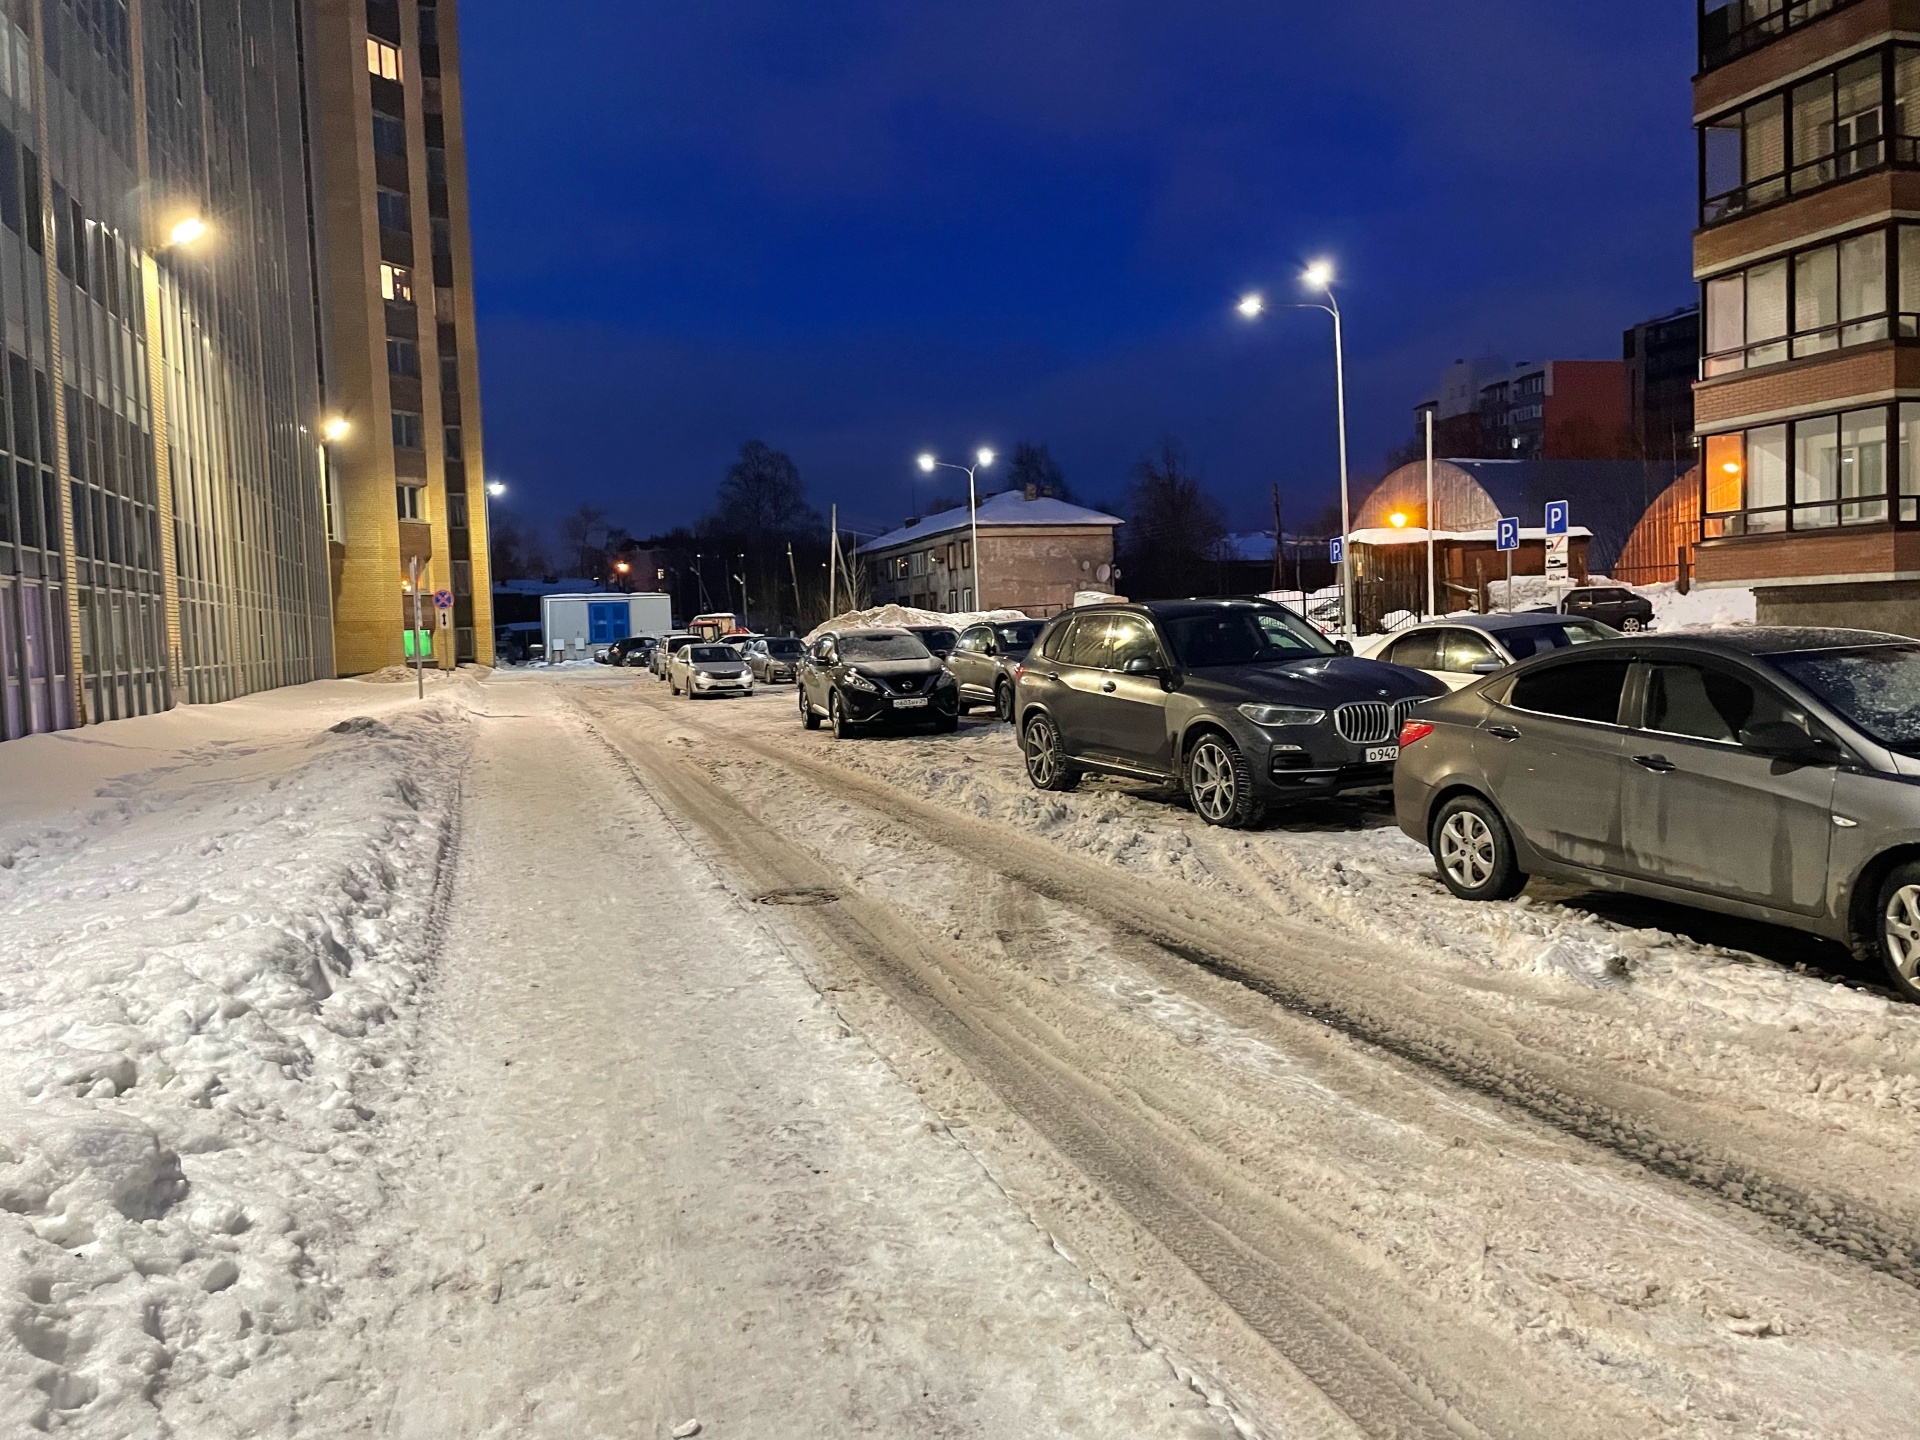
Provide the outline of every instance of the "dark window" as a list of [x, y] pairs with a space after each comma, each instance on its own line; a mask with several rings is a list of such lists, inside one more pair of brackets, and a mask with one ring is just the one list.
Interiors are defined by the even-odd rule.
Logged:
[[1506, 703], [1516, 708], [1544, 714], [1612, 724], [1617, 723], [1620, 701], [1630, 663], [1625, 657], [1545, 666], [1518, 676]]
[[376, 201], [379, 227], [384, 229], [402, 232], [410, 232], [410, 215], [407, 196], [401, 192], [382, 187], [377, 192]]
[[426, 150], [427, 170], [430, 185], [445, 186], [447, 182], [446, 151], [439, 147], [431, 147]]
[[1738, 741], [1741, 730], [1754, 722], [1791, 721], [1784, 705], [1749, 681], [1721, 671], [1693, 665], [1662, 663], [1650, 666], [1647, 685], [1644, 728], [1670, 734], [1732, 743]]
[[389, 372], [395, 375], [419, 378], [419, 362], [418, 349], [414, 342], [399, 338], [389, 337], [386, 342]]
[[1441, 656], [1440, 669], [1452, 673], [1473, 673], [1474, 666], [1489, 662], [1500, 664], [1505, 663], [1484, 636], [1470, 629], [1458, 628], [1446, 631]]
[[962, 633], [955, 647], [957, 651], [971, 654], [986, 652], [991, 632], [987, 626], [970, 627]]
[[39, 458], [34, 439], [35, 433], [32, 406], [32, 396], [27, 361], [17, 353], [8, 352], [8, 375], [12, 409], [12, 447], [16, 455], [28, 458]]
[[378, 153], [401, 157], [406, 155], [406, 139], [403, 121], [398, 117], [376, 109], [372, 116], [373, 149]]
[[451, 250], [450, 221], [439, 218], [430, 220], [432, 253], [437, 257], [450, 256]]
[[1071, 637], [1065, 650], [1058, 657], [1063, 663], [1098, 668], [1103, 666], [1110, 651], [1109, 631], [1106, 619], [1083, 616], [1074, 621]]
[[993, 627], [1001, 653], [1017, 656], [1026, 654], [1044, 628], [1044, 622], [1035, 620], [998, 624]]
[[418, 23], [421, 46], [437, 47], [439, 43], [437, 24], [437, 8], [429, 5], [421, 5], [418, 10]]
[[76, 553], [82, 557], [95, 555], [92, 532], [91, 513], [86, 490], [78, 481], [70, 482], [70, 494], [73, 516]]
[[424, 486], [403, 483], [396, 486], [398, 518], [403, 521], [422, 522], [426, 519]]
[[1070, 618], [1057, 624], [1046, 636], [1041, 652], [1045, 658], [1059, 660], [1063, 658], [1074, 624], [1074, 620]]
[[41, 182], [39, 161], [36, 153], [23, 145], [21, 152], [22, 181], [27, 218], [24, 233], [30, 248], [37, 252], [42, 252], [44, 241], [41, 202]]
[[449, 492], [446, 497], [448, 525], [454, 529], [468, 529], [467, 496], [463, 493]]
[[450, 394], [457, 394], [459, 390], [458, 358], [453, 355], [443, 354], [440, 358], [440, 367], [441, 383], [443, 391]]
[[1165, 666], [1162, 649], [1153, 628], [1138, 615], [1125, 614], [1114, 617], [1109, 628], [1109, 653], [1106, 661], [1107, 669], [1124, 670], [1128, 662], [1144, 658], [1150, 660], [1156, 667]]
[[456, 425], [450, 425], [443, 428], [443, 440], [446, 458], [459, 459], [464, 455], [463, 449], [462, 428]]
[[12, 133], [0, 126], [0, 221], [16, 233], [22, 232], [24, 225], [18, 148]]
[[417, 412], [392, 411], [392, 442], [397, 448], [415, 450], [422, 449], [422, 438], [421, 417]]
[[1406, 636], [1392, 644], [1384, 658], [1391, 664], [1425, 670], [1439, 670], [1441, 635], [1436, 631], [1425, 631]]
[[457, 596], [466, 596], [472, 594], [471, 561], [456, 560], [451, 562], [451, 570], [453, 585], [453, 593]]
[[74, 249], [70, 207], [63, 187], [56, 183], [52, 186], [54, 222], [56, 245], [56, 262], [59, 270], [70, 277], [73, 275]]
[[52, 469], [40, 470], [46, 550], [59, 553], [63, 547], [62, 527], [60, 522], [58, 483]]
[[21, 542], [24, 546], [42, 547], [47, 532], [41, 524], [45, 513], [37, 471], [31, 464], [20, 462], [14, 466], [20, 507]]

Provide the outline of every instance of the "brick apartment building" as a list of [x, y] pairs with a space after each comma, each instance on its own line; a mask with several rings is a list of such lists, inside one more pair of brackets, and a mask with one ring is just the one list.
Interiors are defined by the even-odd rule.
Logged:
[[859, 553], [874, 604], [894, 603], [947, 612], [1013, 607], [1038, 618], [1071, 607], [1078, 591], [1114, 592], [1114, 533], [1121, 519], [1054, 498], [1011, 490], [981, 500], [976, 518], [981, 553], [976, 573], [969, 509], [964, 505], [912, 521], [862, 546]]
[[1632, 326], [1623, 332], [1622, 353], [1625, 366], [1629, 421], [1638, 459], [1692, 464], [1698, 446], [1694, 433], [1693, 387], [1699, 371], [1700, 339], [1700, 311], [1697, 303]]
[[1699, 0], [1699, 71], [1693, 82], [1701, 182], [1693, 262], [1704, 300], [1703, 358], [1694, 401], [1703, 467], [1703, 536], [1694, 560], [1700, 584], [1755, 586], [1762, 623], [1857, 624], [1920, 636], [1920, 345], [1920, 226], [1906, 221], [1920, 215], [1920, 43], [1920, 0]]
[[1434, 411], [1436, 454], [1444, 457], [1524, 460], [1624, 458], [1632, 452], [1626, 364], [1621, 361], [1567, 360], [1511, 363], [1491, 358], [1454, 361], [1443, 374], [1434, 395], [1415, 408], [1416, 449], [1424, 445], [1424, 412]]

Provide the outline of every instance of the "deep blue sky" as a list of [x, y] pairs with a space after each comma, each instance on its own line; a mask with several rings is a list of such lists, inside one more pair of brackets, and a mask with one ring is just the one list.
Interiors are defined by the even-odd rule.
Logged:
[[589, 500], [640, 534], [698, 518], [738, 444], [756, 436], [793, 454], [815, 500], [876, 527], [910, 513], [916, 451], [1045, 441], [1083, 497], [1118, 499], [1134, 458], [1163, 434], [1177, 436], [1238, 525], [1259, 525], [1273, 480], [1299, 511], [1330, 498], [1335, 475], [1329, 321], [1316, 311], [1278, 311], [1249, 327], [1230, 308], [1244, 287], [1284, 298], [1303, 259], [1329, 254], [1341, 270], [1355, 473], [1378, 472], [1385, 451], [1411, 434], [1411, 406], [1454, 356], [1617, 357], [1622, 327], [1694, 298], [1687, 262], [1693, 180], [1688, 104], [1693, 6], [1670, 0], [1616, 0], [1598, 7], [1501, 0], [1299, 6], [1266, 0], [820, 0], [466, 1], [461, 5], [488, 470], [511, 484], [508, 510], [543, 525]]

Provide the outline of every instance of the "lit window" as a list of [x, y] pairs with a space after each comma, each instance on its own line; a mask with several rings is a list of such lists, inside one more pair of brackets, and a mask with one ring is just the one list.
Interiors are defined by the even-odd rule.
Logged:
[[422, 522], [426, 521], [425, 486], [403, 483], [396, 486], [398, 516], [401, 521]]
[[411, 273], [409, 269], [382, 263], [381, 268], [381, 289], [384, 300], [409, 304], [413, 302], [411, 287]]
[[384, 79], [397, 82], [402, 79], [401, 55], [397, 47], [369, 37], [367, 41], [367, 60], [370, 73]]

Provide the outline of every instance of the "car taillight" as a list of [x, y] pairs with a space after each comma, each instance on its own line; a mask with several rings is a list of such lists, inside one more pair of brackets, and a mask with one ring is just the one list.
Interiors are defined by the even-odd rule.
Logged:
[[1013, 677], [1016, 683], [1023, 677], [1026, 667], [1023, 661], [1016, 664], [1013, 668]]
[[1436, 728], [1434, 724], [1416, 719], [1409, 719], [1404, 721], [1400, 731], [1398, 743], [1404, 748], [1432, 734]]

